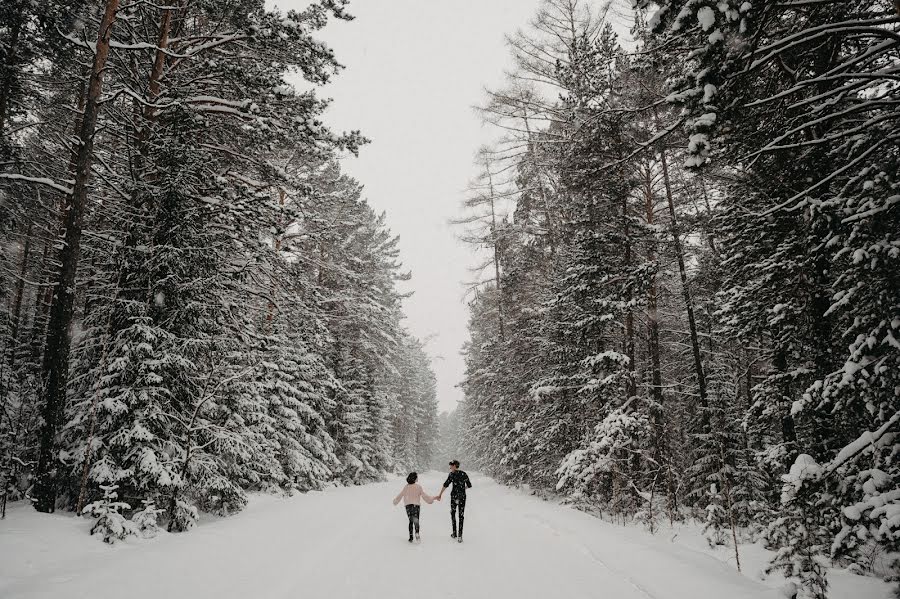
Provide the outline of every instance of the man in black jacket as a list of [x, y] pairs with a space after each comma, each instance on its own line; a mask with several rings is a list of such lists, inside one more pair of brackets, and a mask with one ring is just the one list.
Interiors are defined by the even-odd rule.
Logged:
[[[462, 543], [464, 516], [466, 501], [466, 489], [471, 488], [472, 485], [467, 474], [463, 471], [459, 469], [460, 464], [458, 460], [454, 460], [449, 463], [450, 472], [439, 493], [436, 498], [440, 500], [445, 490], [452, 484], [451, 497], [451, 519], [453, 532], [450, 538], [456, 538], [458, 542]], [[458, 508], [459, 514], [459, 526], [457, 535], [457, 526], [456, 513]]]

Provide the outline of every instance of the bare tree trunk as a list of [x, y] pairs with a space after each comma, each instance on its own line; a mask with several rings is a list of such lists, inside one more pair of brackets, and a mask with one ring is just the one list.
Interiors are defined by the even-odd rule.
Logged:
[[[166, 51], [168, 47], [172, 16], [172, 8], [164, 8], [161, 16], [159, 33], [157, 43], [157, 49], [152, 67], [148, 77], [148, 103], [155, 103], [160, 94], [161, 88], [160, 83], [166, 63]], [[147, 145], [150, 135], [150, 126], [155, 119], [158, 111], [151, 106], [143, 106], [139, 104], [137, 108], [138, 117], [143, 117], [143, 121], [139, 118], [135, 118], [135, 124], [138, 129], [136, 139], [137, 145], [136, 166], [135, 170], [138, 177], [142, 178], [147, 152]]]
[[[47, 338], [47, 324], [54, 295], [54, 281], [59, 275], [59, 271], [52, 258], [52, 248], [65, 230], [65, 223], [67, 211], [67, 196], [63, 195], [59, 198], [57, 230], [52, 241], [45, 241], [42, 259], [42, 276], [46, 285], [43, 293], [35, 303], [32, 321], [31, 341], [32, 349], [32, 359], [38, 361], [43, 353]], [[85, 103], [86, 86], [79, 84], [77, 97], [73, 109], [76, 115], [72, 128], [71, 137], [79, 135], [82, 127]], [[74, 177], [78, 158], [79, 145], [71, 144], [68, 172]]]
[[[162, 13], [156, 53], [153, 67], [150, 74], [148, 88], [150, 101], [153, 102], [160, 96], [160, 83], [165, 65], [166, 61], [166, 51], [168, 44], [171, 26], [172, 12], [172, 8], [165, 8]], [[147, 107], [147, 114], [155, 114], [155, 109]]]
[[55, 510], [56, 496], [55, 450], [57, 430], [62, 417], [68, 379], [68, 364], [71, 339], [70, 333], [74, 312], [75, 286], [88, 184], [92, 162], [94, 137], [100, 106], [103, 76], [109, 51], [113, 25], [116, 19], [119, 0], [107, 0], [99, 30], [79, 137], [75, 174], [75, 181], [65, 214], [64, 244], [60, 253], [60, 269], [52, 301], [45, 345], [43, 369], [44, 387], [43, 423], [39, 435], [40, 446], [34, 486], [35, 507], [38, 511], [51, 512]]
[[[659, 327], [657, 305], [658, 307], [656, 276], [653, 275], [648, 292], [647, 324], [648, 332], [648, 346], [651, 363], [651, 386], [652, 397], [655, 403], [662, 405], [663, 400], [662, 393]], [[648, 167], [645, 173], [645, 201], [646, 221], [648, 225], [653, 225], [655, 220], [651, 172]], [[648, 260], [652, 262], [657, 258], [656, 243], [655, 238], [651, 243], [649, 250]]]
[[[636, 395], [636, 383], [634, 375], [635, 367], [634, 315], [633, 307], [631, 307], [632, 295], [630, 286], [627, 298], [629, 304], [625, 314], [625, 329], [624, 350], [629, 360], [628, 369], [629, 375], [626, 392], [629, 398]], [[623, 197], [622, 204], [623, 228], [625, 240], [625, 269], [631, 269], [632, 251], [629, 224], [627, 195]]]
[[[670, 523], [677, 505], [676, 491], [664, 429], [663, 404], [664, 400], [662, 390], [660, 344], [658, 314], [658, 301], [656, 279], [655, 273], [648, 288], [647, 326], [648, 330], [648, 347], [651, 365], [651, 395], [653, 402], [652, 414], [655, 431], [655, 444], [658, 461], [666, 468], [667, 501]], [[645, 169], [644, 185], [645, 201], [645, 217], [647, 224], [652, 226], [655, 221], [655, 213], [653, 189], [652, 172], [648, 163]], [[651, 240], [648, 256], [648, 260], [655, 261], [657, 257], [656, 237]]]
[[[709, 420], [706, 377], [703, 369], [701, 352], [694, 313], [694, 309], [685, 266], [684, 252], [677, 221], [665, 149], [660, 148], [660, 157], [670, 219], [670, 226], [676, 253], [682, 287], [682, 293], [687, 315], [693, 355], [694, 367], [698, 382], [699, 401], [702, 412], [701, 417], [702, 429], [704, 433], [709, 433]], [[659, 121], [657, 116], [657, 127], [659, 127]]]

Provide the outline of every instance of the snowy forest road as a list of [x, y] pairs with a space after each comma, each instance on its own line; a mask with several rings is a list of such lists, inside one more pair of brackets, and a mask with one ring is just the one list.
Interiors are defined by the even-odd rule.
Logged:
[[[110, 547], [87, 535], [88, 521], [67, 516], [38, 514], [26, 506], [17, 506], [0, 526], [0, 597], [14, 599], [39, 598], [220, 599], [409, 598], [523, 599], [527, 598], [692, 599], [716, 598], [751, 599], [776, 596], [773, 590], [738, 574], [730, 565], [631, 527], [618, 527], [580, 512], [502, 486], [485, 477], [474, 475], [466, 512], [466, 539], [462, 546], [449, 539], [449, 500], [422, 506], [422, 544], [407, 543], [405, 512], [390, 502], [402, 486], [401, 479], [359, 487], [336, 488], [286, 499], [256, 495], [245, 511], [233, 517], [204, 522], [189, 534], [163, 534], [150, 541], [130, 541]], [[439, 472], [429, 472], [419, 478], [426, 492], [435, 492], [444, 478]]]

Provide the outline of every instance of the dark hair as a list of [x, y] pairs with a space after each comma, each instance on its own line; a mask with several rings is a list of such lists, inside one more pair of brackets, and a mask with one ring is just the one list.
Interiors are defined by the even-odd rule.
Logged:
[[412, 472], [407, 476], [407, 480], [406, 478], [408, 484], [412, 484], [416, 482], [418, 476], [416, 472]]
[[460, 467], [460, 463], [459, 461], [454, 459], [455, 460], [450, 461], [449, 464], [449, 465], [454, 466], [458, 468]]

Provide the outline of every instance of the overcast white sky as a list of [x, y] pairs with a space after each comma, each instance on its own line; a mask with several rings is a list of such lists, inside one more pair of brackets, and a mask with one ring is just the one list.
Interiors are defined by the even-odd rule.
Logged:
[[[357, 159], [347, 157], [342, 168], [365, 186], [366, 196], [375, 209], [386, 211], [388, 224], [400, 238], [401, 257], [406, 268], [412, 271], [411, 289], [415, 294], [406, 302], [407, 326], [420, 338], [437, 335], [429, 344], [438, 380], [438, 398], [441, 410], [453, 409], [462, 394], [456, 386], [464, 374], [460, 349], [466, 338], [467, 310], [462, 282], [471, 279], [467, 269], [478, 261], [457, 239], [457, 233], [447, 220], [459, 215], [459, 204], [473, 172], [472, 159], [477, 148], [493, 136], [470, 107], [482, 102], [484, 86], [500, 86], [509, 59], [502, 36], [526, 24], [538, 5], [538, 0], [355, 0], [349, 5], [355, 21], [331, 23], [320, 36], [331, 45], [346, 69], [320, 94], [334, 99], [326, 120], [337, 130], [359, 129], [372, 140]], [[307, 6], [306, 0], [280, 0], [274, 3], [283, 9]]]

